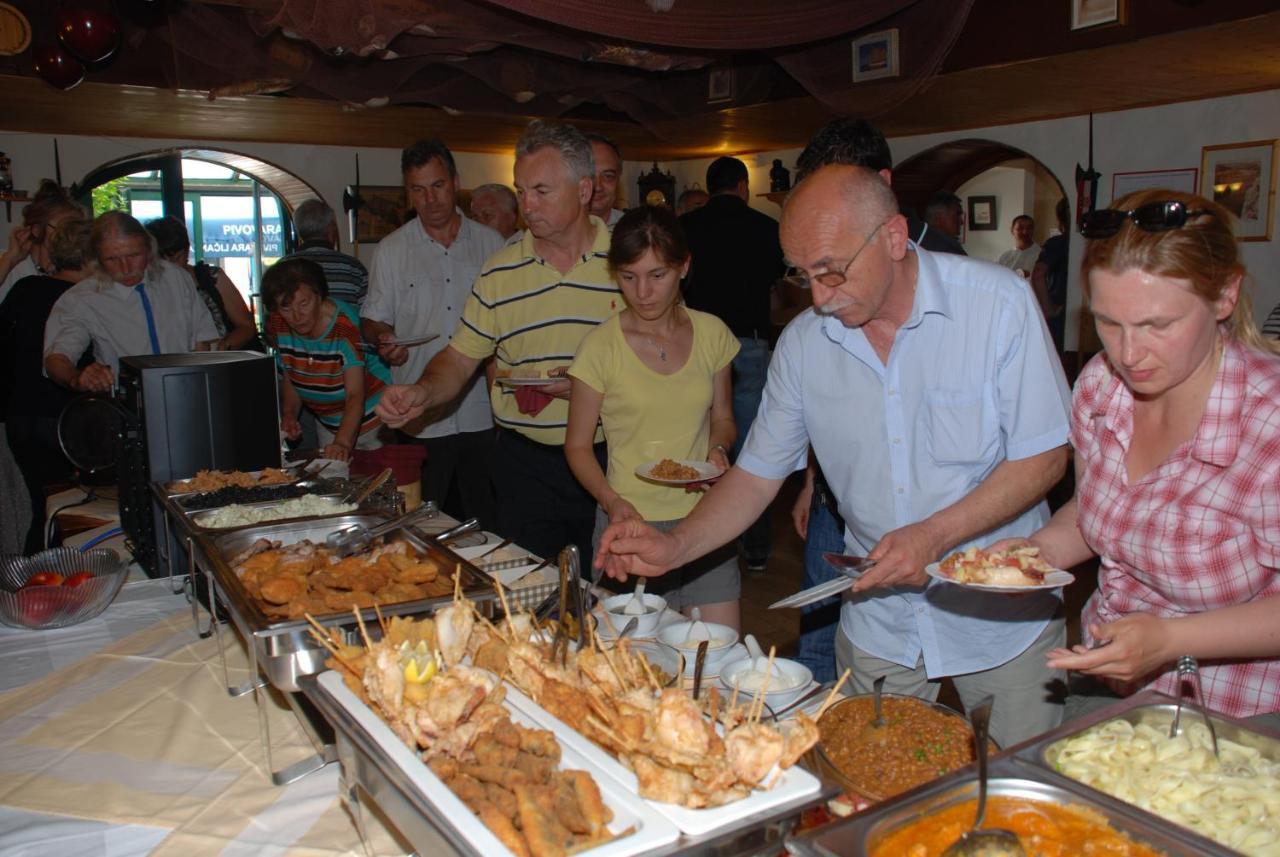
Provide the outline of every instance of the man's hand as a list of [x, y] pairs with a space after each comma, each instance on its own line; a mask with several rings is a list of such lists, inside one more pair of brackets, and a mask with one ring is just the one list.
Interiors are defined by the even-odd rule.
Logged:
[[422, 414], [424, 410], [427, 397], [426, 390], [417, 384], [393, 385], [386, 388], [375, 410], [384, 423], [393, 428], [398, 428]]
[[289, 440], [296, 440], [301, 437], [303, 429], [301, 424], [297, 417], [286, 415], [282, 417], [280, 426], [282, 431]]
[[609, 526], [602, 536], [599, 548], [594, 560], [594, 566], [605, 571], [609, 576], [624, 582], [630, 574], [647, 577], [659, 576], [677, 565], [680, 552], [680, 541], [672, 534], [662, 532], [638, 519], [630, 519]]
[[392, 332], [383, 332], [379, 334], [377, 353], [389, 366], [401, 366], [407, 361], [408, 349], [402, 346], [394, 345], [396, 335]]
[[3, 254], [6, 261], [12, 266], [26, 258], [30, 253], [32, 234], [32, 229], [28, 226], [18, 226], [11, 229], [9, 243]]
[[571, 382], [567, 374], [568, 370], [567, 366], [551, 368], [547, 374], [549, 378], [557, 379], [546, 384], [532, 387], [552, 397], [568, 400], [570, 396]]
[[1095, 641], [1094, 649], [1079, 644], [1071, 649], [1059, 648], [1048, 653], [1047, 666], [1053, 669], [1073, 670], [1092, 675], [1112, 678], [1124, 681], [1134, 681], [1147, 676], [1175, 660], [1176, 655], [1170, 652], [1170, 637], [1167, 620], [1146, 613], [1133, 613], [1110, 623], [1089, 625], [1090, 634]]
[[928, 578], [924, 570], [925, 566], [937, 560], [943, 549], [930, 524], [925, 520], [887, 533], [868, 554], [868, 558], [877, 563], [853, 584], [852, 591], [859, 592], [878, 587], [903, 586], [920, 586], [927, 582]]
[[98, 363], [92, 363], [73, 377], [70, 386], [72, 390], [79, 392], [110, 392], [114, 385], [114, 378], [112, 370], [106, 365]]
[[802, 540], [807, 538], [807, 528], [814, 488], [812, 480], [806, 479], [805, 483], [801, 489], [791, 509], [791, 518], [796, 531]]

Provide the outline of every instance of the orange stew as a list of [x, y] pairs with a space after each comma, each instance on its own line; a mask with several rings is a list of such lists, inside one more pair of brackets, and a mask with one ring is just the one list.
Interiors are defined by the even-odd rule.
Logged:
[[822, 752], [852, 786], [864, 795], [877, 799], [893, 796], [970, 763], [975, 760], [972, 732], [967, 722], [958, 716], [943, 712], [919, 700], [887, 697], [882, 700], [882, 714], [887, 724], [873, 728], [870, 724], [874, 716], [872, 698], [856, 697], [837, 703], [820, 719], [819, 726]]
[[[1162, 853], [1134, 841], [1111, 827], [1102, 815], [1081, 806], [1065, 806], [1013, 797], [989, 797], [984, 828], [999, 828], [1012, 831], [1017, 835], [1028, 857], [1066, 857], [1084, 854], [1104, 854], [1110, 857], [1157, 857]], [[938, 857], [972, 825], [976, 810], [976, 800], [969, 800], [924, 817], [896, 830], [875, 844], [870, 857]]]

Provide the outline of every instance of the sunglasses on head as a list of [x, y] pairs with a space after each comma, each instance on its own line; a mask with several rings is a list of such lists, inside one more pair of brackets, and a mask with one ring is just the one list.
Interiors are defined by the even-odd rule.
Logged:
[[1107, 238], [1116, 234], [1127, 221], [1131, 221], [1139, 228], [1148, 232], [1160, 232], [1182, 227], [1190, 217], [1212, 213], [1207, 210], [1188, 210], [1185, 203], [1178, 201], [1155, 201], [1127, 211], [1116, 209], [1099, 209], [1084, 215], [1080, 230], [1083, 236], [1090, 239]]

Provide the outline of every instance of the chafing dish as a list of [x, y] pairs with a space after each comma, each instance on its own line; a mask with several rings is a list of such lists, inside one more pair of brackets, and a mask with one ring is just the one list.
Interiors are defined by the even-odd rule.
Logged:
[[[788, 839], [787, 845], [791, 853], [810, 857], [865, 857], [891, 832], [926, 815], [958, 802], [977, 799], [977, 772], [970, 766], [846, 819]], [[1204, 855], [1228, 855], [1233, 853], [1215, 845], [1203, 846], [1199, 837], [1181, 835], [1181, 830], [1144, 814], [1135, 814], [1125, 805], [1107, 798], [1092, 790], [1038, 779], [1033, 771], [1006, 756], [992, 761], [990, 768], [989, 794], [1079, 806], [1098, 812], [1118, 831], [1171, 857], [1200, 857]]]
[[[299, 517], [282, 518], [249, 524], [241, 524], [224, 527], [210, 527], [211, 518], [227, 507], [218, 507], [185, 512], [188, 521], [193, 531], [207, 533], [224, 533], [245, 528], [304, 520], [341, 514], [338, 510], [346, 501], [344, 496], [339, 494], [317, 494], [313, 496], [323, 501], [330, 509], [319, 514]], [[256, 510], [268, 510], [276, 508], [297, 498], [283, 499], [241, 504], [243, 507]]]
[[[1125, 720], [1136, 725], [1145, 723], [1168, 730], [1177, 700], [1162, 693], [1148, 690], [1133, 695], [1083, 718], [1079, 718], [1012, 748], [1009, 755], [1026, 770], [1050, 782], [1064, 784], [1125, 808], [1127, 812], [1151, 824], [1173, 829], [1197, 846], [1198, 853], [1232, 854], [1236, 852], [1187, 828], [1101, 792], [1057, 772], [1055, 757], [1063, 743], [1103, 723], [1118, 719]], [[1280, 733], [1250, 725], [1238, 719], [1211, 712], [1210, 718], [1219, 741], [1227, 740], [1256, 749], [1269, 759], [1280, 762]], [[1181, 722], [1184, 726], [1202, 721], [1199, 713], [1191, 710], [1184, 703]]]
[[[244, 637], [268, 681], [282, 691], [297, 691], [297, 677], [321, 671], [327, 653], [311, 636], [307, 620], [271, 620], [245, 590], [228, 561], [262, 538], [288, 546], [307, 539], [322, 545], [328, 533], [351, 524], [377, 525], [386, 518], [367, 514], [349, 514], [335, 517], [278, 522], [231, 531], [223, 535], [198, 534], [197, 562], [208, 575], [231, 620]], [[448, 569], [460, 569], [463, 595], [490, 610], [496, 595], [489, 579], [452, 551], [409, 527], [391, 532], [387, 539], [404, 538], [420, 553]], [[451, 601], [452, 595], [378, 606], [383, 616], [428, 614]], [[346, 609], [313, 617], [322, 625], [345, 628], [347, 636], [354, 639], [356, 622], [353, 612]], [[366, 623], [377, 623], [377, 613], [370, 607], [359, 612]]]

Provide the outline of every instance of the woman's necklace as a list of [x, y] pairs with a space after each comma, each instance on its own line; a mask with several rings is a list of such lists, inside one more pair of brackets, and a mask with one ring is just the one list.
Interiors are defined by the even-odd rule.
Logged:
[[667, 352], [664, 346], [660, 345], [653, 337], [649, 336], [647, 338], [650, 344], [658, 353], [659, 360], [667, 363]]

